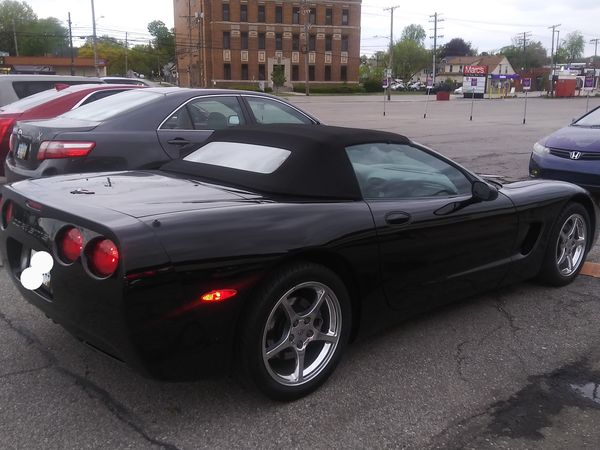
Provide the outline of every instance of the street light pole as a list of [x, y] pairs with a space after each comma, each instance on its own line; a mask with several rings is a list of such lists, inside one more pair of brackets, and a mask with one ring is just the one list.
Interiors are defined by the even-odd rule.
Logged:
[[98, 63], [97, 52], [97, 43], [96, 26], [95, 11], [94, 4], [94, 0], [91, 0], [92, 15], [93, 27], [93, 47], [94, 65], [95, 69], [96, 77], [99, 77], [100, 75]]

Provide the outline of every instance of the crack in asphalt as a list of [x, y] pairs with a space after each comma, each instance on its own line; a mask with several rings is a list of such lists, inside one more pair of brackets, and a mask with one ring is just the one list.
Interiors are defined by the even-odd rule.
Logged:
[[[72, 380], [89, 398], [100, 401], [115, 418], [130, 428], [143, 438], [150, 444], [169, 450], [180, 450], [175, 445], [150, 436], [142, 427], [136, 423], [137, 420], [132, 412], [125, 406], [112, 397], [110, 393], [90, 380], [67, 369], [59, 365], [58, 360], [54, 354], [43, 346], [42, 342], [28, 329], [16, 324], [4, 314], [0, 311], [0, 321], [4, 322], [9, 328], [25, 339], [27, 345], [33, 345], [42, 355], [47, 361], [45, 367], [15, 372], [1, 376], [0, 379], [16, 375], [20, 373], [29, 373], [39, 371], [46, 369], [53, 369]], [[86, 370], [86, 376], [90, 373]]]

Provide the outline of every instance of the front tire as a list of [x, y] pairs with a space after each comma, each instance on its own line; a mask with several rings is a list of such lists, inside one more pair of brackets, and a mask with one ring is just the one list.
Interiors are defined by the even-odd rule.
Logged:
[[251, 380], [265, 395], [277, 400], [292, 400], [305, 396], [321, 385], [333, 372], [340, 359], [348, 340], [351, 321], [351, 311], [348, 293], [343, 283], [335, 273], [321, 265], [302, 263], [290, 266], [274, 274], [259, 290], [241, 331], [240, 357], [244, 376]]
[[587, 254], [589, 245], [588, 241], [589, 237], [590, 223], [589, 216], [585, 208], [577, 203], [570, 203], [563, 210], [551, 231], [545, 256], [539, 276], [540, 280], [547, 284], [555, 286], [563, 286], [572, 282], [581, 270]]

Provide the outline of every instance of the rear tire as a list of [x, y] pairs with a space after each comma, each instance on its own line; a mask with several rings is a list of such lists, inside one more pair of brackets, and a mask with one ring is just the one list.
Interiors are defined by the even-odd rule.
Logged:
[[244, 381], [250, 380], [262, 392], [273, 399], [288, 401], [303, 397], [316, 389], [331, 375], [339, 361], [347, 343], [351, 326], [351, 311], [349, 298], [346, 287], [337, 275], [326, 267], [310, 263], [299, 263], [282, 269], [276, 273], [260, 288], [245, 320], [240, 335], [240, 358]]
[[540, 273], [538, 277], [542, 282], [554, 286], [563, 286], [572, 282], [579, 273], [583, 265], [588, 252], [590, 223], [589, 216], [585, 208], [577, 203], [570, 203], [563, 210], [553, 226], [549, 238], [548, 245]]

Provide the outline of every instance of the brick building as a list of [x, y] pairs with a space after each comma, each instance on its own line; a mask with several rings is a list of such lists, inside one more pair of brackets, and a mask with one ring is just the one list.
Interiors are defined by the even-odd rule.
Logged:
[[338, 1], [266, 0], [174, 0], [175, 27], [179, 81], [180, 86], [216, 86], [249, 85], [264, 80], [266, 85], [270, 85], [273, 66], [283, 65], [287, 87], [295, 84], [304, 85], [307, 75], [311, 84], [357, 83], [360, 63], [360, 28], [361, 0]]

